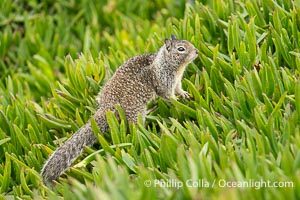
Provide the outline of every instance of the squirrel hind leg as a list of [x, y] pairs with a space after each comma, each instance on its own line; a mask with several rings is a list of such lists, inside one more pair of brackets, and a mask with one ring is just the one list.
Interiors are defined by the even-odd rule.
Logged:
[[125, 107], [126, 119], [128, 123], [133, 122], [131, 123], [137, 124], [138, 122], [139, 115], [141, 115], [143, 123], [145, 123], [146, 116], [147, 110], [146, 111], [146, 106], [142, 106], [136, 105], [134, 109], [132, 107], [128, 109], [129, 108]]

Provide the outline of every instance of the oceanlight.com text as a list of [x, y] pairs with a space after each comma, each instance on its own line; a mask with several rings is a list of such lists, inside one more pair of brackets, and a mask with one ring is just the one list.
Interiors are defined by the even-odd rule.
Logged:
[[259, 179], [261, 180], [252, 180], [254, 179], [239, 181], [227, 180], [223, 179], [208, 181], [204, 179], [192, 180], [194, 179], [189, 179], [184, 182], [174, 179], [165, 180], [161, 179], [156, 179], [154, 180], [148, 180], [144, 181], [144, 185], [147, 187], [151, 187], [151, 186], [155, 187], [170, 188], [181, 188], [184, 186], [188, 187], [209, 188], [219, 187], [222, 188], [253, 188], [257, 189], [266, 188], [275, 188], [294, 187], [294, 183], [291, 181], [274, 181]]

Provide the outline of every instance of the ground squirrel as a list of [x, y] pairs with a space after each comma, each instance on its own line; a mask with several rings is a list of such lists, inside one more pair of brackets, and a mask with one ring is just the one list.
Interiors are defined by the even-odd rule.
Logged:
[[[172, 35], [170, 39], [166, 39], [164, 44], [157, 53], [141, 55], [131, 58], [120, 66], [104, 87], [96, 99], [99, 105], [98, 109], [94, 115], [94, 119], [102, 132], [105, 133], [109, 131], [109, 127], [106, 118], [106, 112], [109, 110], [116, 112], [115, 105], [120, 105], [124, 111], [128, 122], [136, 123], [139, 112], [145, 121], [146, 109], [146, 105], [157, 96], [167, 99], [176, 98], [175, 93], [184, 97], [189, 97], [187, 92], [182, 89], [181, 82], [182, 77], [187, 65], [193, 61], [198, 55], [198, 50], [189, 42], [185, 40], [178, 40]], [[90, 122], [81, 128], [60, 147], [55, 151], [45, 163], [41, 171], [41, 174], [45, 183], [51, 182], [59, 177], [83, 151], [84, 146], [91, 146], [96, 142], [96, 138], [93, 133]]]

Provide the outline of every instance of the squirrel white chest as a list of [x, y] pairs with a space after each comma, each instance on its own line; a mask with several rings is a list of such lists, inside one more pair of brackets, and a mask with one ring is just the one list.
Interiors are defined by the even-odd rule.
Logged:
[[177, 83], [180, 82], [183, 76], [183, 74], [185, 70], [187, 65], [183, 65], [181, 66], [180, 66], [176, 73], [175, 78], [175, 85], [179, 84]]

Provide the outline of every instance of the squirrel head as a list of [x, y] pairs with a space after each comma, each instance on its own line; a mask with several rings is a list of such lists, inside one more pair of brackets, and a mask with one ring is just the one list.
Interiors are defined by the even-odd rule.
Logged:
[[164, 50], [164, 54], [165, 60], [167, 60], [174, 66], [179, 67], [183, 65], [187, 65], [198, 57], [198, 49], [195, 48], [194, 45], [189, 42], [185, 40], [177, 40], [173, 34], [170, 39], [165, 39]]

